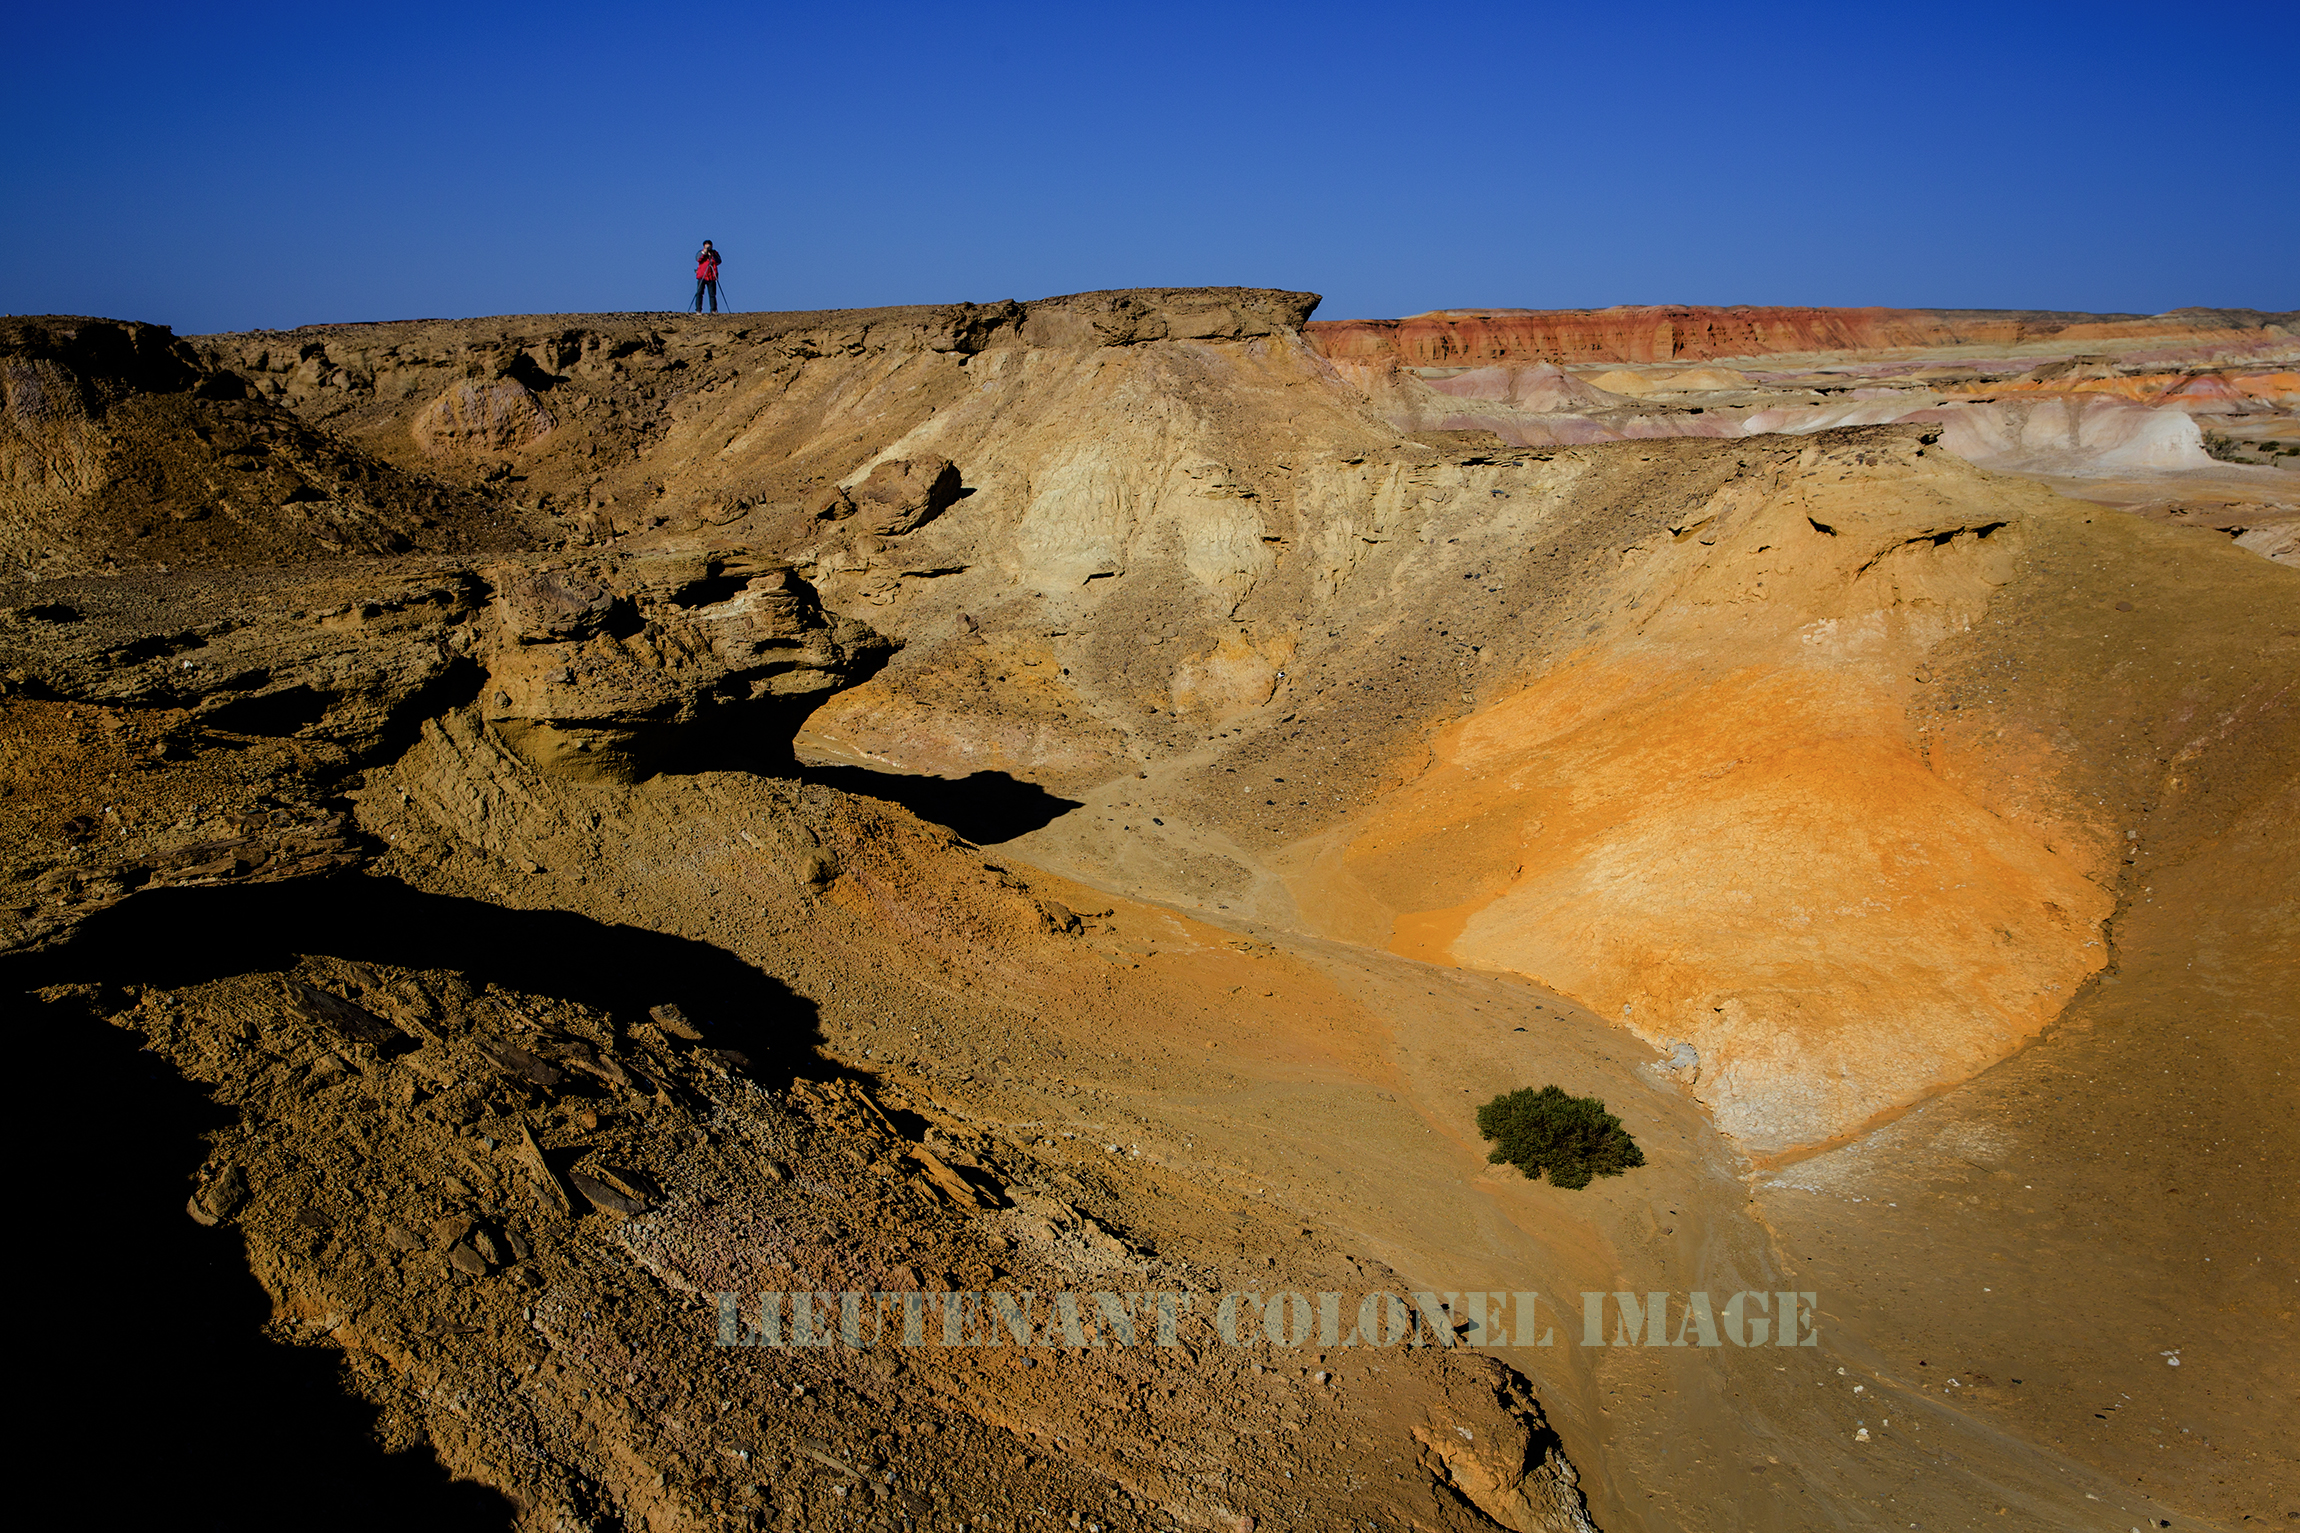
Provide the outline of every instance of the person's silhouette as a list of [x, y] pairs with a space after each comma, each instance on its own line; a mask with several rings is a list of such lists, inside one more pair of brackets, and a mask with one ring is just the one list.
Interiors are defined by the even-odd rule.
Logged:
[[698, 281], [693, 306], [694, 312], [703, 312], [705, 296], [709, 296], [710, 312], [717, 313], [719, 309], [718, 274], [722, 259], [710, 240], [705, 239], [698, 254], [695, 274]]

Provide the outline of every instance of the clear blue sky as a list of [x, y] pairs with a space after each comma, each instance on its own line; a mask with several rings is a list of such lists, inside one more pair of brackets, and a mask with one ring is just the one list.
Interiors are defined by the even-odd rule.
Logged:
[[184, 333], [350, 319], [683, 307], [691, 250], [707, 235], [726, 251], [728, 299], [749, 310], [1023, 298], [1102, 287], [1238, 283], [1322, 291], [1325, 317], [1387, 316], [1441, 307], [1753, 302], [2157, 311], [2180, 305], [2300, 307], [2300, 206], [2290, 162], [2300, 111], [2300, 4], [1936, 4], [905, 5], [261, 4], [42, 6], [11, 0], [4, 30], [10, 100], [0, 147], [0, 311], [88, 313], [168, 322]]

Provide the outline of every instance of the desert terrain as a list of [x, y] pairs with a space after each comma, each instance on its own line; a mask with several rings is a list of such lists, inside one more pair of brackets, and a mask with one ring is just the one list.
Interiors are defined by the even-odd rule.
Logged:
[[[1318, 321], [1308, 292], [1149, 289], [869, 311], [418, 320], [199, 337], [95, 317], [0, 320], [0, 979], [45, 1097], [41, 1251], [94, 1295], [33, 1340], [50, 1453], [129, 1525], [209, 1503], [248, 1524], [568, 1528], [2239, 1529], [2300, 1518], [2293, 1032], [2300, 1004], [2300, 314], [1645, 308]], [[1030, 1344], [770, 1346], [733, 1294], [1200, 1295], [1172, 1344], [1083, 1345], [1048, 1312]], [[1477, 1105], [1545, 1083], [1604, 1099], [1646, 1164], [1573, 1191], [1488, 1162]], [[1439, 1294], [1456, 1325], [1377, 1348], [1288, 1319], [1287, 1294]], [[1808, 1345], [1718, 1343], [1684, 1315], [1689, 1294], [1812, 1294]], [[1674, 1295], [1665, 1328], [1586, 1345], [1583, 1295]], [[1232, 1345], [1208, 1319], [1224, 1293], [1275, 1304]]]

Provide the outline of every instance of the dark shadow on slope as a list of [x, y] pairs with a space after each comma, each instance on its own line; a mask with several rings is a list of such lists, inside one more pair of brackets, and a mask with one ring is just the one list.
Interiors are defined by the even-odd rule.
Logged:
[[21, 1080], [40, 1083], [19, 1111], [22, 1141], [36, 1146], [39, 1233], [24, 1249], [28, 1304], [19, 1308], [26, 1398], [36, 1403], [17, 1434], [20, 1464], [70, 1499], [79, 1520], [116, 1527], [295, 1533], [318, 1526], [375, 1533], [509, 1529], [516, 1509], [494, 1490], [452, 1479], [427, 1450], [387, 1455], [372, 1435], [375, 1409], [345, 1391], [336, 1349], [281, 1346], [263, 1337], [271, 1301], [249, 1270], [240, 1237], [229, 1228], [201, 1228], [183, 1207], [206, 1147], [200, 1136], [231, 1118], [154, 1054], [74, 1000], [41, 1005], [8, 986], [12, 1050]]
[[[40, 1298], [29, 1315], [30, 1395], [41, 1403], [23, 1444], [45, 1480], [75, 1486], [103, 1525], [230, 1530], [502, 1530], [517, 1510], [494, 1490], [451, 1479], [427, 1450], [387, 1455], [373, 1438], [374, 1409], [346, 1391], [336, 1350], [285, 1346], [264, 1337], [271, 1306], [233, 1230], [198, 1226], [183, 1209], [209, 1131], [231, 1122], [231, 1113], [100, 1014], [125, 1003], [122, 986], [183, 987], [226, 976], [289, 969], [305, 954], [464, 974], [469, 980], [584, 1002], [633, 1023], [654, 1005], [675, 1004], [719, 1047], [748, 1055], [757, 1074], [826, 1073], [813, 1006], [770, 977], [708, 944], [552, 911], [521, 911], [425, 893], [391, 880], [353, 875], [273, 885], [152, 891], [93, 916], [57, 950], [0, 958], [0, 977], [20, 1079], [36, 1084], [19, 1142], [35, 1149], [39, 1236], [27, 1249]], [[27, 993], [48, 986], [87, 986], [107, 997], [99, 1007], [70, 994], [46, 1003]]]
[[707, 943], [555, 910], [515, 910], [476, 900], [425, 893], [392, 879], [350, 875], [288, 883], [142, 893], [86, 920], [67, 943], [53, 951], [0, 958], [0, 996], [70, 982], [181, 987], [225, 976], [292, 968], [300, 955], [322, 955], [418, 970], [454, 970], [478, 982], [567, 999], [608, 1012], [624, 1025], [644, 1020], [650, 1007], [674, 1003], [704, 1031], [711, 1046], [740, 1051], [763, 1080], [826, 1073], [814, 1050], [821, 1037], [813, 1004], [734, 955]]
[[940, 824], [977, 845], [991, 845], [1034, 831], [1082, 805], [1080, 801], [1061, 798], [1038, 786], [998, 772], [980, 771], [960, 780], [926, 775], [879, 773], [856, 767], [802, 767], [802, 780], [901, 805], [922, 819]]

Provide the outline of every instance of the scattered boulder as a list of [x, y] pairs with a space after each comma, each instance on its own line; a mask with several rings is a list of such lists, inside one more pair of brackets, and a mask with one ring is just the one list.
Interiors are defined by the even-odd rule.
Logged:
[[508, 453], [531, 445], [553, 431], [558, 423], [530, 388], [516, 378], [505, 377], [484, 385], [462, 381], [451, 385], [414, 417], [409, 427], [412, 438], [422, 451], [433, 457]]
[[852, 531], [874, 536], [900, 536], [932, 521], [958, 499], [963, 488], [958, 468], [946, 458], [931, 456], [912, 459], [896, 459], [880, 462], [858, 486], [831, 489], [817, 503], [813, 514], [820, 520], [845, 521], [854, 519]]
[[245, 1174], [237, 1164], [229, 1164], [192, 1195], [187, 1204], [187, 1213], [197, 1222], [211, 1227], [232, 1217], [246, 1201], [249, 1189]]
[[497, 608], [508, 634], [520, 644], [562, 641], [590, 636], [604, 625], [618, 598], [605, 584], [589, 576], [562, 569], [541, 569], [500, 575], [497, 587]]

